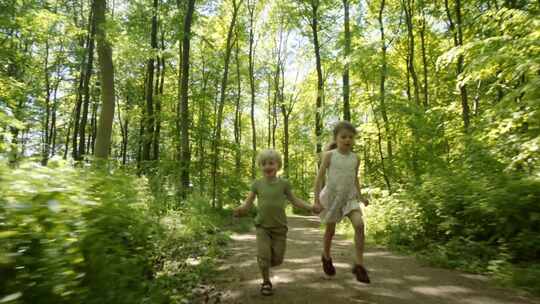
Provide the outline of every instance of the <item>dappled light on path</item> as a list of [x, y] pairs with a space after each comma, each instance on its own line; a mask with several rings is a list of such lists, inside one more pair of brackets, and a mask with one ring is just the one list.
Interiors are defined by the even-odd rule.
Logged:
[[413, 258], [394, 254], [381, 248], [373, 248], [369, 246], [365, 255], [365, 262], [372, 281], [369, 285], [358, 283], [350, 272], [353, 259], [353, 242], [340, 235], [336, 235], [332, 253], [337, 273], [335, 277], [330, 279], [324, 276], [320, 263], [322, 231], [316, 217], [290, 216], [289, 221], [289, 230], [287, 248], [284, 264], [271, 270], [271, 277], [275, 293], [272, 297], [264, 297], [259, 294], [260, 278], [255, 254], [256, 250], [254, 232], [233, 235], [233, 242], [229, 250], [230, 254], [223, 263], [220, 274], [216, 279], [218, 287], [223, 291], [221, 303], [238, 304], [274, 303], [278, 304], [357, 303], [431, 303], [501, 304], [512, 303], [521, 304], [540, 303], [537, 299], [524, 296], [515, 291], [497, 288], [487, 283], [484, 276], [468, 274], [449, 270], [422, 266]]

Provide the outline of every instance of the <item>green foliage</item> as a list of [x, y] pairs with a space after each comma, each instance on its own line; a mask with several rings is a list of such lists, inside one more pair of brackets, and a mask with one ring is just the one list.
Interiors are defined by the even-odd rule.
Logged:
[[157, 222], [156, 218], [149, 212], [149, 208], [154, 202], [145, 183], [128, 175], [118, 173], [111, 175], [96, 175], [93, 183], [88, 185], [90, 193], [100, 202], [99, 206], [88, 211], [85, 216], [89, 227], [82, 244], [85, 260], [85, 272], [84, 285], [88, 287], [89, 295], [85, 302], [90, 303], [135, 303], [146, 297], [153, 274], [153, 258], [157, 249], [156, 244], [164, 232]]
[[87, 230], [87, 223], [83, 215], [89, 206], [97, 203], [84, 191], [86, 178], [75, 170], [67, 167], [53, 169], [27, 164], [18, 169], [10, 169], [3, 163], [0, 168], [0, 186], [2, 194], [0, 208], [0, 224], [2, 229], [0, 247], [0, 270], [1, 274], [0, 294], [19, 294], [21, 303], [30, 303], [38, 299], [52, 303], [68, 303], [81, 301], [87, 293], [81, 283], [84, 276], [84, 257], [82, 247], [82, 240]]
[[415, 242], [423, 240], [420, 236], [424, 234], [422, 222], [422, 215], [418, 207], [415, 203], [408, 200], [404, 192], [397, 192], [389, 195], [387, 191], [372, 188], [364, 191], [369, 195], [371, 202], [366, 212], [367, 227], [368, 235], [376, 241], [376, 242], [396, 246], [414, 246]]
[[[160, 225], [165, 228], [166, 232], [163, 238], [157, 242], [157, 249], [155, 259], [155, 279], [150, 289], [160, 292], [152, 294], [161, 295], [173, 303], [178, 303], [190, 297], [191, 291], [197, 284], [210, 278], [215, 274], [217, 259], [223, 256], [225, 247], [229, 239], [227, 231], [233, 229], [239, 231], [245, 231], [251, 226], [248, 219], [233, 222], [231, 210], [220, 210], [212, 208], [207, 198], [195, 196], [185, 202], [180, 210], [170, 210], [160, 218]], [[151, 303], [156, 303], [154, 299]]]
[[[366, 209], [369, 236], [392, 247], [421, 251], [426, 259], [440, 265], [490, 273], [519, 286], [533, 286], [538, 275], [539, 233], [540, 88], [539, 5], [532, 1], [461, 1], [463, 44], [456, 47], [455, 30], [448, 26], [450, 15], [456, 27], [455, 1], [449, 1], [449, 15], [443, 6], [423, 1], [411, 2], [412, 31], [407, 30], [402, 1], [383, 1], [351, 2], [351, 58], [344, 58], [342, 5], [337, 1], [318, 1], [317, 19], [324, 87], [321, 112], [322, 138], [314, 138], [315, 102], [318, 93], [313, 48], [311, 1], [255, 1], [253, 76], [248, 71], [250, 21], [246, 2], [240, 6], [234, 40], [239, 60], [231, 59], [227, 84], [215, 190], [212, 173], [218, 103], [223, 79], [225, 44], [231, 16], [231, 1], [197, 2], [191, 39], [189, 92], [190, 176], [192, 194], [200, 195], [186, 201], [178, 201], [179, 163], [178, 77], [185, 6], [164, 2], [158, 8], [158, 49], [151, 48], [152, 6], [148, 1], [120, 1], [105, 26], [113, 44], [117, 104], [112, 133], [111, 163], [125, 159], [122, 169], [133, 173], [143, 166], [148, 180], [117, 172], [110, 175], [89, 168], [74, 169], [58, 164], [46, 169], [24, 163], [15, 170], [2, 163], [0, 186], [0, 292], [13, 302], [31, 302], [38, 296], [51, 302], [178, 302], [188, 297], [189, 289], [207, 276], [225, 238], [219, 229], [233, 225], [227, 210], [215, 211], [203, 197], [217, 190], [218, 205], [235, 206], [244, 198], [251, 180], [251, 94], [255, 95], [256, 150], [272, 146], [271, 131], [275, 127], [275, 148], [284, 153], [284, 132], [281, 109], [273, 103], [281, 97], [293, 107], [289, 119], [289, 178], [296, 195], [307, 200], [312, 194], [318, 156], [313, 152], [317, 139], [325, 143], [331, 139], [331, 124], [342, 117], [342, 73], [346, 62], [350, 64], [350, 104], [352, 120], [360, 129], [355, 150], [361, 158], [361, 180], [371, 187], [372, 205]], [[80, 81], [85, 79], [91, 1], [4, 1], [0, 5], [0, 157], [13, 163], [38, 154], [71, 155]], [[140, 161], [140, 150], [149, 111], [146, 101], [149, 59], [164, 59], [164, 73], [154, 73], [154, 118], [160, 118], [159, 154], [151, 161]], [[100, 87], [96, 56], [90, 84], [90, 112], [98, 107]], [[462, 88], [466, 88], [470, 125], [464, 130]], [[91, 117], [87, 117], [86, 141], [96, 129]], [[235, 135], [235, 122], [242, 127]], [[279, 75], [278, 58], [283, 64]], [[157, 81], [163, 79], [163, 91]]]
[[[470, 17], [476, 9], [466, 3], [462, 17], [468, 22], [464, 30], [464, 45], [451, 48], [434, 26], [428, 33], [428, 44], [436, 46], [426, 54], [435, 60], [428, 68], [430, 104], [427, 109], [403, 99], [403, 87], [413, 89], [410, 79], [401, 82], [396, 78], [411, 73], [402, 65], [400, 55], [406, 51], [406, 39], [397, 35], [394, 49], [389, 50], [388, 61], [392, 72], [388, 74], [389, 115], [392, 121], [391, 136], [395, 138], [393, 166], [386, 171], [394, 185], [392, 195], [383, 194], [374, 187], [381, 185], [380, 166], [370, 164], [373, 201], [367, 212], [368, 235], [378, 242], [397, 248], [418, 252], [423, 259], [433, 264], [475, 272], [490, 273], [501, 282], [538, 292], [538, 267], [540, 252], [540, 211], [539, 146], [540, 134], [538, 104], [539, 98], [538, 23], [537, 4], [519, 9], [515, 7], [486, 8], [477, 22]], [[463, 130], [461, 95], [459, 89], [465, 87], [468, 91], [470, 128]], [[375, 142], [380, 139], [381, 126], [370, 124], [361, 128], [367, 131], [366, 142]], [[457, 75], [451, 73], [462, 57], [463, 72]], [[436, 8], [430, 8], [432, 17], [439, 18]], [[394, 25], [387, 19], [389, 30]], [[386, 157], [384, 149], [378, 157]], [[374, 115], [380, 115], [376, 106]]]
[[[540, 255], [540, 179], [516, 174], [502, 173], [504, 165], [485, 154], [480, 154], [481, 148], [477, 147], [475, 152], [467, 159], [451, 168], [435, 171], [422, 176], [422, 182], [416, 186], [404, 189], [391, 195], [378, 195], [377, 191], [372, 190], [375, 200], [370, 207], [367, 217], [369, 234], [378, 242], [386, 244], [392, 247], [412, 249], [419, 252], [424, 260], [437, 265], [475, 272], [490, 272], [504, 282], [512, 282], [518, 286], [535, 286], [537, 280], [518, 280], [517, 272], [524, 273], [524, 268], [512, 265], [537, 263]], [[500, 264], [504, 266], [504, 276], [493, 268]], [[527, 279], [533, 277], [532, 273], [526, 275]]]
[[[0, 274], [0, 299], [13, 303], [128, 303], [177, 303], [190, 297], [192, 288], [212, 274], [217, 256], [221, 256], [228, 237], [222, 227], [234, 227], [230, 211], [217, 211], [211, 208], [207, 200], [197, 197], [186, 202], [177, 210], [154, 208], [162, 202], [154, 200], [146, 181], [120, 172], [108, 173], [91, 168], [75, 169], [57, 162], [48, 167], [24, 163], [20, 168], [14, 169], [2, 164], [0, 168], [0, 189], [2, 193], [0, 208]], [[247, 227], [245, 223], [237, 227]]]

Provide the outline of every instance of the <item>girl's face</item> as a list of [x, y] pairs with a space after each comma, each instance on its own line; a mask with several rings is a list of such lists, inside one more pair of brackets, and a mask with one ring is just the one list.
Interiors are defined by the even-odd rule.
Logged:
[[279, 165], [277, 161], [272, 159], [269, 159], [262, 162], [262, 166], [261, 167], [263, 172], [263, 176], [270, 178], [271, 178], [275, 177], [279, 168]]
[[349, 130], [344, 129], [339, 131], [335, 139], [336, 141], [337, 146], [340, 151], [348, 152], [351, 151], [352, 147], [354, 144], [355, 134]]

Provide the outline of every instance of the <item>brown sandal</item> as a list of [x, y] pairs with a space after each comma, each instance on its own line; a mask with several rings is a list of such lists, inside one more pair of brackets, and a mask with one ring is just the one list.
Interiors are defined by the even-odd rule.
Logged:
[[261, 285], [260, 291], [263, 296], [269, 296], [273, 295], [272, 284], [271, 282], [263, 282]]
[[335, 267], [333, 265], [332, 260], [331, 258], [327, 259], [322, 254], [321, 258], [323, 269], [325, 274], [329, 276], [334, 276], [336, 273]]
[[352, 271], [352, 273], [356, 275], [356, 277], [357, 281], [362, 282], [368, 284], [370, 283], [370, 280], [366, 269], [361, 265], [356, 264], [353, 268]]

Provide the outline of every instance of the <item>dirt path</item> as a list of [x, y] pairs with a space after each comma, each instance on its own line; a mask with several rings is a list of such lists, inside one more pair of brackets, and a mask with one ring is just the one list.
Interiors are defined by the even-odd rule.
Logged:
[[284, 264], [277, 268], [272, 269], [272, 277], [275, 293], [272, 297], [264, 297], [259, 294], [260, 278], [255, 256], [255, 236], [254, 231], [244, 234], [235, 234], [230, 250], [231, 254], [223, 263], [217, 285], [218, 289], [222, 291], [221, 303], [240, 303], [244, 304], [271, 303], [281, 304], [354, 303], [425, 303], [429, 304], [456, 303], [476, 304], [481, 303], [491, 304], [514, 303], [540, 303], [539, 300], [522, 296], [513, 291], [492, 287], [483, 276], [466, 274], [455, 271], [422, 266], [411, 257], [396, 255], [382, 249], [368, 248], [365, 255], [366, 264], [372, 283], [368, 285], [356, 282], [350, 271], [350, 265], [353, 258], [353, 244], [341, 235], [336, 235], [333, 248], [333, 259], [338, 273], [332, 280], [325, 279], [320, 265], [321, 235], [318, 218], [293, 216], [289, 220], [288, 246]]

